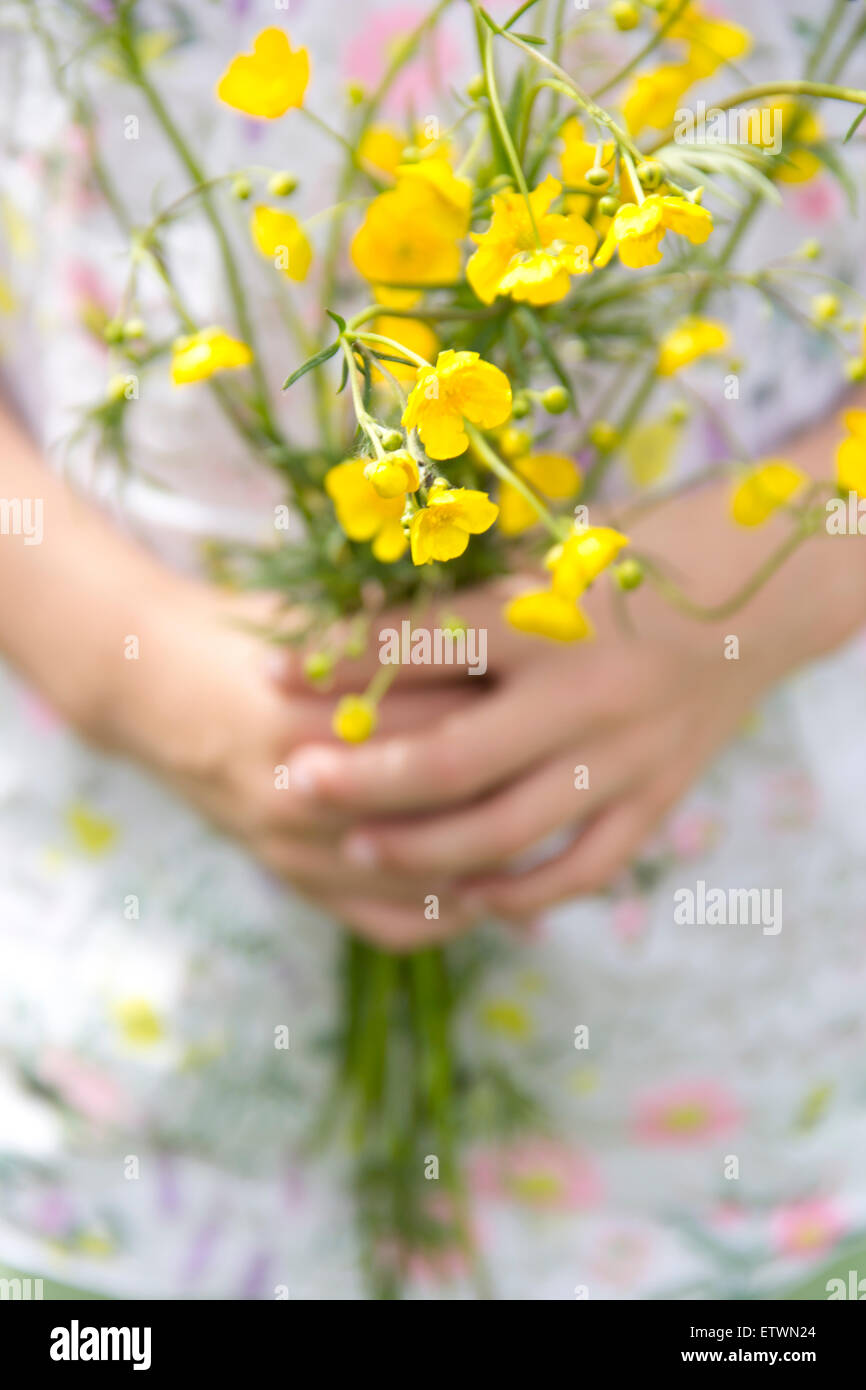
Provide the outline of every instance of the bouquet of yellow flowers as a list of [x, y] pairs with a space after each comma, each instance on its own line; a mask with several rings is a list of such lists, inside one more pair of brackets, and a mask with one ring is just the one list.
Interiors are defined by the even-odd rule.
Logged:
[[[347, 132], [329, 131], [345, 156], [333, 201], [316, 214], [327, 223], [327, 246], [315, 258], [308, 228], [290, 210], [296, 177], [261, 166], [205, 171], [148, 72], [135, 0], [119, 0], [109, 18], [90, 16], [101, 46], [143, 94], [189, 176], [189, 190], [132, 232], [128, 293], [105, 331], [118, 361], [109, 398], [92, 417], [121, 450], [128, 371], [168, 371], [179, 388], [204, 381], [232, 427], [285, 481], [287, 507], [303, 532], [245, 558], [244, 572], [304, 615], [281, 640], [299, 643], [308, 679], [327, 690], [336, 662], [358, 651], [376, 614], [401, 605], [415, 615], [438, 608], [444, 629], [459, 635], [460, 589], [535, 563], [538, 579], [508, 603], [507, 621], [530, 641], [579, 642], [593, 639], [582, 600], [591, 584], [613, 585], [626, 623], [629, 593], [645, 582], [697, 620], [735, 611], [824, 522], [826, 500], [840, 491], [866, 496], [866, 428], [853, 411], [836, 478], [815, 484], [784, 459], [730, 459], [733, 522], [751, 527], [784, 508], [791, 530], [781, 550], [717, 609], [707, 610], [681, 590], [662, 559], [632, 552], [627, 533], [628, 494], [600, 503], [623, 450], [642, 429], [644, 450], [673, 449], [686, 404], [642, 424], [657, 385], [704, 356], [730, 353], [729, 332], [706, 308], [719, 286], [779, 298], [782, 273], [816, 275], [817, 244], [770, 272], [734, 277], [728, 265], [747, 227], [785, 180], [805, 180], [824, 166], [844, 183], [846, 166], [820, 125], [821, 101], [850, 103], [853, 133], [866, 111], [866, 93], [839, 85], [845, 60], [865, 26], [837, 41], [853, 7], [832, 1], [804, 74], [741, 89], [682, 121], [687, 94], [748, 54], [751, 36], [690, 0], [624, 0], [568, 16], [565, 5], [526, 0], [510, 17], [495, 21], [478, 0], [466, 0], [478, 42], [478, 74], [459, 96], [454, 121], [398, 134], [376, 122], [386, 92], [450, 7], [441, 0], [394, 52], [377, 91], [351, 90]], [[346, 1136], [356, 1157], [357, 1201], [376, 1296], [397, 1296], [411, 1252], [473, 1242], [460, 1154], [479, 1129], [504, 1134], [520, 1128], [535, 1105], [505, 1073], [481, 1069], [458, 1046], [454, 1018], [485, 964], [485, 945], [476, 938], [400, 956], [346, 935], [333, 1090], [315, 1143]], [[320, 435], [310, 449], [288, 440], [276, 417], [257, 346], [256, 317], [234, 251], [239, 210], [257, 252], [272, 262], [281, 290], [316, 275], [321, 334], [289, 307], [285, 390], [309, 374]], [[258, 33], [214, 80], [217, 100], [258, 120], [324, 123], [307, 102], [316, 85], [307, 53], [277, 26]], [[207, 215], [222, 260], [235, 322], [204, 326], [191, 316], [161, 246], [162, 229], [193, 206]], [[334, 701], [334, 731], [352, 743], [371, 738], [396, 665], [384, 663], [368, 687]], [[151, 342], [136, 310], [141, 267], [157, 271], [178, 317], [178, 336], [169, 344]], [[620, 65], [595, 87], [568, 61], [586, 29], [601, 26], [623, 46]], [[814, 331], [862, 332], [839, 305], [845, 287], [827, 284], [813, 303]], [[583, 414], [584, 379], [601, 363], [615, 376], [603, 410]], [[848, 365], [851, 380], [866, 377], [862, 345], [852, 346]], [[428, 1202], [431, 1174], [447, 1189], [448, 1201]], [[666, 487], [640, 499], [643, 508], [672, 492]]]

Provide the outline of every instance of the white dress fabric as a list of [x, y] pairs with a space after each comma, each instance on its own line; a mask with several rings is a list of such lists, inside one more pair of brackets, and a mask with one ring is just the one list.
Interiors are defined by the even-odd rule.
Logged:
[[[539, 942], [521, 946], [488, 929], [497, 957], [461, 1021], [461, 1043], [514, 1076], [550, 1117], [544, 1132], [468, 1158], [478, 1239], [496, 1297], [517, 1299], [759, 1297], [778, 1292], [866, 1240], [866, 741], [863, 713], [866, 643], [861, 639], [779, 688], [608, 894], [557, 909]], [[140, 771], [86, 749], [10, 671], [0, 683], [0, 1262], [115, 1297], [363, 1298], [344, 1157], [298, 1157], [327, 1085], [337, 930]], [[130, 475], [70, 437], [84, 409], [104, 397], [108, 359], [87, 311], [116, 305], [128, 267], [123, 238], [88, 175], [86, 146], [26, 25], [2, 35], [2, 221], [1, 378], [47, 453], [173, 565], [200, 567], [208, 538], [266, 536], [280, 485], [229, 432], [205, 387], [173, 392], [160, 370], [146, 375], [129, 426]], [[295, 113], [265, 129], [218, 105], [212, 90], [227, 61], [269, 23], [283, 24], [313, 55], [309, 104], [338, 124], [346, 80], [374, 81], [383, 50], [423, 16], [425, 4], [294, 0], [286, 14], [264, 0], [140, 6], [155, 31], [181, 36], [149, 71], [210, 171], [255, 161], [301, 174], [294, 210], [317, 212], [333, 182], [339, 155]], [[838, 359], [823, 346], [752, 302], [734, 320], [749, 365], [735, 419], [739, 434], [760, 449], [835, 405], [842, 385]], [[87, 80], [109, 166], [138, 223], [188, 184], [141, 98], [96, 61]], [[854, 274], [864, 234], [829, 175], [791, 187], [741, 255], [747, 266], [820, 236], [836, 274]], [[405, 129], [407, 95], [417, 116], [446, 109], [447, 93], [475, 71], [468, 7], [457, 6], [396, 91], [385, 118]], [[673, 894], [700, 881], [725, 888], [781, 887], [783, 930], [676, 924]], [[202, 323], [231, 323], [217, 259], [200, 216], [172, 226], [166, 244], [193, 313]], [[247, 254], [267, 372], [275, 387], [296, 363], [267, 290], [270, 268]], [[761, 26], [763, 43], [748, 72], [795, 71], [800, 41], [774, 6], [726, 6]], [[458, 1260], [433, 1267], [418, 1259], [409, 1293], [418, 1298], [472, 1297]], [[38, 10], [65, 52], [73, 7], [44, 3]], [[310, 438], [298, 402], [275, 393], [288, 432]], [[170, 329], [157, 282], [147, 282], [147, 322]], [[694, 461], [718, 446], [709, 428], [694, 427]], [[274, 1050], [274, 1026], [290, 1027], [290, 1050]], [[138, 117], [139, 139], [126, 139], [127, 117]], [[579, 1026], [589, 1029], [589, 1048], [574, 1046]]]

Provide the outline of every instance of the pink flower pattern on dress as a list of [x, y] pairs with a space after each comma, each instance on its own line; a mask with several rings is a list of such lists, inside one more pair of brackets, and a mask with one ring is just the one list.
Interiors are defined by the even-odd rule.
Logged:
[[740, 1110], [730, 1093], [715, 1081], [681, 1081], [644, 1095], [637, 1103], [634, 1130], [636, 1136], [642, 1143], [684, 1145], [704, 1142], [733, 1131], [741, 1121]]

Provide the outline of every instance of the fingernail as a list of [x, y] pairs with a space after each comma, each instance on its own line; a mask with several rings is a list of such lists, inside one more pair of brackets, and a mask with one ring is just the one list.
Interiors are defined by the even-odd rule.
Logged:
[[343, 850], [346, 858], [352, 863], [361, 867], [372, 867], [379, 861], [378, 847], [370, 837], [360, 834], [352, 834], [344, 841]]
[[322, 765], [320, 760], [314, 756], [301, 753], [288, 763], [289, 785], [290, 789], [301, 795], [313, 795], [322, 787]]

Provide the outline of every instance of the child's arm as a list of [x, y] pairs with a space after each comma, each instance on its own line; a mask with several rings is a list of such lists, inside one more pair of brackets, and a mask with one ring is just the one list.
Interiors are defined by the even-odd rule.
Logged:
[[[264, 863], [342, 919], [355, 922], [370, 935], [387, 937], [389, 916], [379, 898], [413, 902], [422, 923], [424, 893], [436, 890], [408, 879], [346, 864], [336, 844], [347, 817], [307, 806], [278, 773], [298, 743], [329, 739], [334, 699], [309, 693], [287, 696], [268, 675], [268, 647], [238, 623], [238, 600], [171, 571], [125, 536], [51, 474], [22, 430], [0, 409], [0, 651], [82, 735], [105, 748], [134, 757], [154, 771], [211, 820], [246, 845]], [[384, 730], [415, 727], [467, 698], [444, 690], [390, 700]], [[443, 912], [436, 926], [444, 936], [456, 923]], [[32, 534], [21, 534], [19, 517]]]

